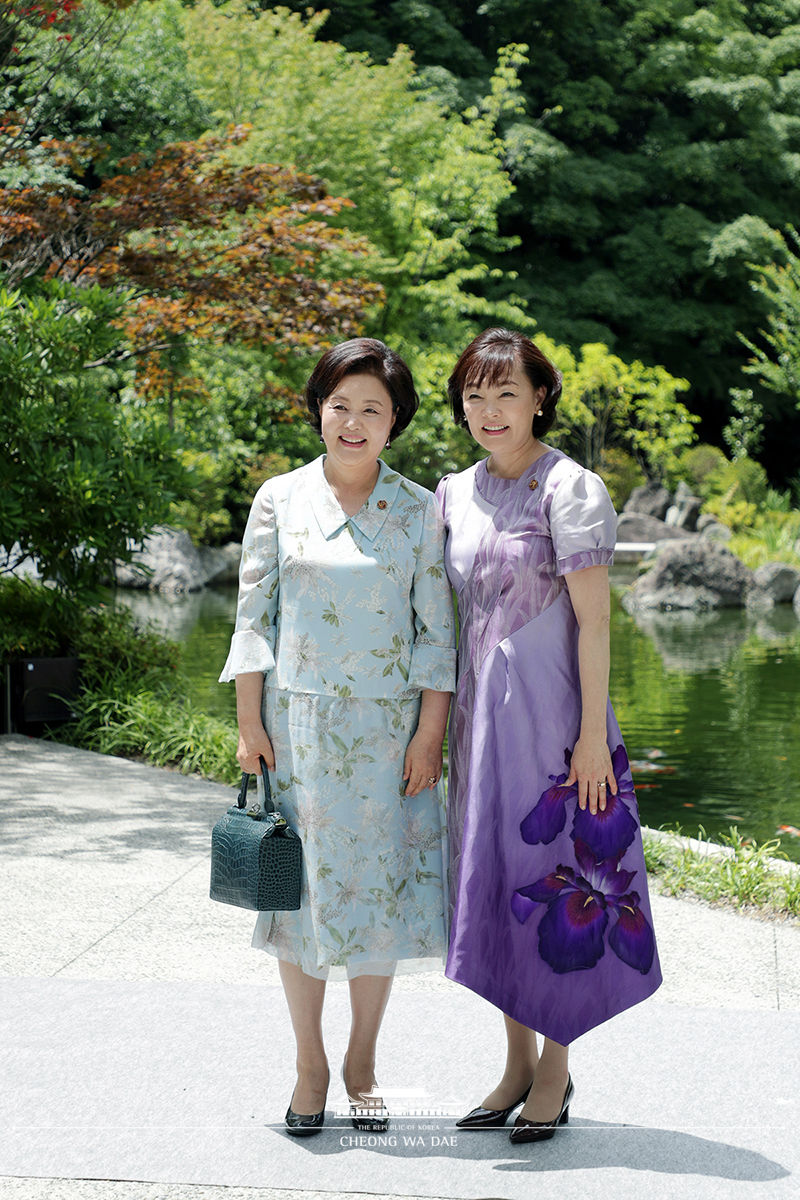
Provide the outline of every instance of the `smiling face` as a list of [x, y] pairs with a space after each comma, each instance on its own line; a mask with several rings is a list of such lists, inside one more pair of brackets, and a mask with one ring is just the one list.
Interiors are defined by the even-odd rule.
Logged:
[[522, 367], [516, 361], [513, 367], [494, 382], [468, 383], [463, 392], [463, 410], [471, 435], [484, 448], [503, 457], [518, 455], [533, 449], [537, 441], [532, 432], [533, 421], [546, 395], [546, 387], [535, 388]]
[[361, 468], [377, 460], [385, 445], [395, 421], [391, 398], [383, 383], [373, 375], [365, 373], [346, 374], [331, 394], [320, 404], [321, 430], [328, 454], [337, 466], [344, 468]]

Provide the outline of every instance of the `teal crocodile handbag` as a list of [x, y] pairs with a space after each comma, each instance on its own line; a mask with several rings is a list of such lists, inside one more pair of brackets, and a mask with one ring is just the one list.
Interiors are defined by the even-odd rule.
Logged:
[[264, 806], [246, 807], [247, 788], [250, 776], [244, 772], [237, 801], [215, 825], [212, 831], [210, 899], [256, 911], [280, 910], [285, 911], [300, 909], [302, 862], [302, 842], [272, 802], [266, 764], [261, 757], [262, 774]]

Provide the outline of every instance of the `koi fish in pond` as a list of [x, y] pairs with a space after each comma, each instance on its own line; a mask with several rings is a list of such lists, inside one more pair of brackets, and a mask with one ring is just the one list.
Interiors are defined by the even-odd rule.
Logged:
[[641, 774], [673, 774], [677, 771], [675, 767], [645, 759], [631, 760], [630, 765], [630, 769], [634, 775]]
[[790, 836], [800, 838], [800, 829], [792, 825], [780, 825], [777, 830], [777, 833], [782, 834], [786, 834]]

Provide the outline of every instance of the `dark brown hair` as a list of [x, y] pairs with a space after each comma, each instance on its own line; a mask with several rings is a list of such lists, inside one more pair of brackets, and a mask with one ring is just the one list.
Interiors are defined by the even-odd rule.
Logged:
[[545, 386], [546, 394], [541, 404], [542, 415], [533, 417], [532, 432], [537, 438], [546, 433], [554, 423], [556, 406], [561, 392], [562, 374], [526, 335], [502, 328], [491, 328], [484, 331], [473, 340], [462, 353], [448, 381], [448, 394], [456, 424], [466, 425], [463, 403], [463, 395], [468, 386], [485, 383], [493, 385], [505, 378], [516, 365], [520, 365], [535, 389]]
[[409, 368], [401, 357], [379, 340], [370, 338], [355, 338], [336, 345], [324, 353], [316, 365], [306, 385], [304, 396], [311, 424], [317, 432], [321, 432], [320, 404], [336, 390], [344, 376], [361, 373], [373, 375], [383, 384], [390, 396], [395, 419], [391, 434], [392, 441], [409, 425], [420, 403]]

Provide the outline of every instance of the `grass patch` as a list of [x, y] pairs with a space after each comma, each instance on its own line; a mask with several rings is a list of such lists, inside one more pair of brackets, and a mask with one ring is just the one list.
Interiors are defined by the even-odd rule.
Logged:
[[78, 719], [64, 726], [52, 728], [49, 735], [52, 739], [101, 753], [141, 759], [154, 765], [174, 767], [184, 774], [193, 773], [228, 784], [235, 784], [241, 776], [236, 762], [237, 734], [235, 725], [197, 710], [186, 700], [169, 693], [167, 688], [154, 691], [133, 691], [108, 695], [101, 692], [85, 692], [77, 702]]
[[712, 841], [701, 826], [699, 836], [689, 840], [683, 834], [680, 826], [663, 827], [659, 834], [643, 831], [646, 868], [657, 880], [660, 892], [675, 896], [690, 894], [713, 904], [721, 904], [767, 916], [800, 918], [800, 868], [790, 863], [780, 849], [779, 838], [758, 844], [740, 834], [735, 826], [717, 842]]
[[112, 609], [101, 603], [91, 604], [31, 581], [9, 578], [0, 580], [0, 661], [39, 655], [74, 655], [81, 660], [81, 693], [72, 703], [78, 718], [68, 724], [51, 726], [47, 733], [51, 739], [103, 753], [135, 758], [232, 784], [240, 777], [236, 761], [237, 733], [235, 723], [202, 712], [187, 700], [188, 683], [180, 664], [180, 648], [151, 627], [139, 625], [126, 609]]
[[800, 541], [800, 511], [790, 510], [785, 512], [767, 511], [760, 512], [751, 527], [738, 530], [727, 544], [729, 549], [750, 568], [754, 569], [766, 563], [779, 561], [800, 568], [800, 553], [797, 546]]

